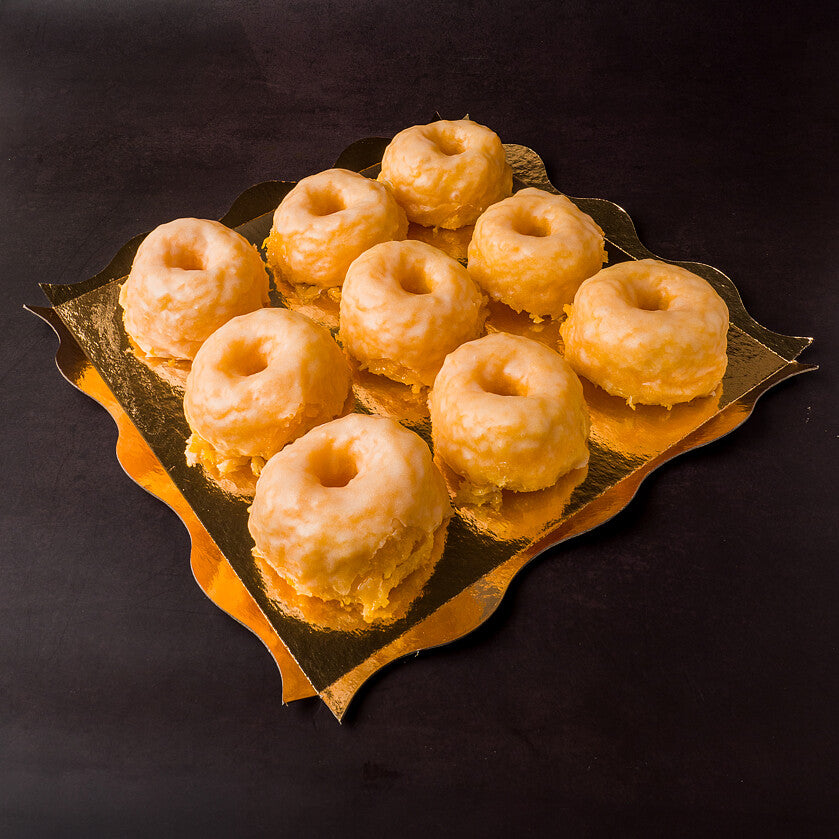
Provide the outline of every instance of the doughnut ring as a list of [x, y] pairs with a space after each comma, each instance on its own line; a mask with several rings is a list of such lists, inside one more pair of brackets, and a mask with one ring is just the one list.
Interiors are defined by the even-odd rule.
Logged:
[[138, 248], [128, 278], [121, 288], [119, 301], [124, 311], [124, 322], [127, 333], [147, 356], [191, 360], [208, 336], [233, 317], [253, 311], [268, 303], [268, 275], [258, 251], [243, 236], [215, 221], [184, 218], [161, 225], [147, 235]]
[[586, 464], [589, 457], [587, 440], [590, 426], [581, 383], [571, 368], [556, 351], [530, 339], [505, 333], [495, 333], [462, 345], [447, 357], [431, 391], [429, 402], [435, 453], [476, 488], [492, 487], [520, 491], [533, 491], [553, 485], [562, 475]]
[[379, 179], [391, 187], [398, 202], [405, 210], [409, 220], [424, 226], [455, 229], [472, 224], [488, 206], [510, 195], [512, 188], [512, 170], [506, 161], [504, 148], [498, 136], [487, 127], [467, 119], [453, 121], [439, 120], [426, 125], [413, 126], [398, 133], [386, 148], [382, 159]]
[[350, 388], [350, 370], [342, 352], [328, 331], [301, 314], [281, 308], [264, 308], [231, 320], [211, 335], [197, 353], [186, 383], [183, 412], [193, 433], [187, 448], [188, 463], [200, 461], [223, 474], [244, 464], [248, 459], [257, 459], [259, 466], [287, 444], [316, 426], [340, 415]]
[[325, 289], [340, 287], [351, 262], [367, 249], [381, 242], [406, 239], [407, 218], [386, 186], [357, 173], [342, 169], [330, 169], [302, 179], [285, 197], [274, 213], [272, 229], [265, 243], [268, 264], [275, 273], [294, 286], [313, 286]]
[[535, 188], [526, 188], [488, 208], [478, 219], [468, 251], [468, 270], [475, 281], [491, 298], [499, 300], [519, 312], [524, 311], [537, 318], [562, 316], [564, 305], [571, 303], [580, 284], [598, 271], [606, 260], [603, 232], [590, 216], [583, 212], [566, 197]]
[[347, 351], [371, 371], [411, 385], [431, 385], [447, 354], [461, 344], [481, 334], [485, 317], [485, 299], [464, 267], [441, 251], [423, 242], [408, 240], [376, 245], [354, 261], [347, 273], [340, 306], [340, 339]]
[[443, 478], [434, 465], [427, 445], [420, 437], [391, 419], [361, 414], [351, 414], [318, 427], [285, 448], [267, 463], [258, 481], [248, 525], [256, 546], [255, 551], [302, 600], [313, 599], [313, 607], [330, 601], [339, 610], [356, 611], [367, 624], [391, 616], [392, 600], [406, 601], [400, 586], [409, 579], [413, 587], [410, 600], [417, 596], [432, 572], [452, 510]]
[[604, 269], [581, 285], [560, 331], [565, 345], [565, 357], [577, 372], [613, 395], [622, 397], [631, 405], [635, 403], [669, 406], [713, 393], [726, 371], [729, 313], [725, 303], [708, 282], [683, 268], [652, 259], [624, 262]]

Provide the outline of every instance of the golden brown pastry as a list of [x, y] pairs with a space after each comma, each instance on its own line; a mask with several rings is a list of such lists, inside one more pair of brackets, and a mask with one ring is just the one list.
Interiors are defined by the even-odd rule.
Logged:
[[[354, 413], [315, 428], [273, 457], [265, 467], [258, 482], [249, 521], [256, 553], [294, 593], [295, 612], [305, 611], [308, 598], [313, 614], [322, 613], [325, 603], [336, 609], [356, 613], [367, 623], [392, 618], [394, 602], [403, 605], [418, 595], [431, 573], [441, 549], [451, 509], [444, 482], [423, 439], [390, 419]], [[407, 598], [400, 587], [409, 582], [412, 590]]]
[[564, 305], [571, 303], [577, 289], [584, 280], [599, 271], [606, 258], [603, 233], [599, 226], [566, 197], [534, 188], [526, 188], [487, 209], [478, 220], [468, 251], [468, 269], [475, 282], [492, 298], [502, 302], [519, 312], [526, 312], [538, 318], [562, 316]]
[[347, 351], [371, 371], [411, 385], [431, 385], [446, 355], [462, 343], [481, 335], [485, 316], [484, 298], [464, 267], [438, 249], [419, 241], [388, 242], [375, 246], [355, 260], [348, 271], [340, 306], [340, 339]]
[[566, 358], [577, 372], [613, 395], [623, 397], [627, 402], [668, 406], [711, 394], [719, 384], [727, 368], [727, 338], [729, 315], [726, 304], [707, 281], [685, 269], [652, 259], [626, 261], [602, 270], [580, 286], [561, 331]]
[[211, 335], [196, 354], [186, 385], [184, 411], [193, 433], [188, 442], [187, 462], [202, 462], [213, 473], [226, 473], [256, 461], [254, 470], [257, 474], [262, 464], [292, 440], [341, 413], [350, 388], [350, 371], [344, 355], [327, 330], [300, 314], [281, 308], [265, 308], [231, 320]]
[[268, 264], [282, 279], [294, 286], [327, 289], [342, 286], [347, 269], [354, 259], [370, 247], [382, 242], [406, 239], [407, 219], [387, 187], [360, 174], [342, 169], [331, 169], [302, 179], [287, 195], [274, 213], [273, 225], [265, 244]]
[[405, 129], [395, 136], [384, 152], [379, 179], [391, 187], [398, 202], [406, 211], [409, 221], [428, 227], [455, 229], [472, 224], [488, 206], [510, 195], [512, 188], [512, 170], [506, 161], [504, 148], [498, 136], [488, 128], [468, 119], [450, 121], [442, 120]]
[[204, 341], [217, 329], [233, 317], [253, 311], [268, 303], [268, 275], [258, 251], [243, 236], [215, 221], [185, 218], [161, 225], [147, 235], [138, 248], [130, 273], [120, 292], [126, 332], [147, 356], [181, 359], [192, 359]]
[[447, 357], [431, 391], [429, 403], [435, 452], [457, 473], [466, 478], [478, 491], [497, 488], [531, 492], [550, 486], [562, 475], [588, 463], [589, 419], [579, 379], [561, 356], [549, 347], [526, 338], [505, 333], [495, 333], [462, 345]]

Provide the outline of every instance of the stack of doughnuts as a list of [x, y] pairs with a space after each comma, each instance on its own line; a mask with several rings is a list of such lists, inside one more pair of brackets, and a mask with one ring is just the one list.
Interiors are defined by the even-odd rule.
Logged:
[[[413, 126], [396, 135], [385, 151], [377, 181], [339, 168], [302, 179], [277, 207], [265, 246], [267, 265], [286, 297], [310, 300], [323, 293], [340, 303], [338, 336], [298, 312], [268, 306], [268, 274], [258, 251], [238, 234], [215, 222], [181, 219], [159, 227], [144, 240], [120, 295], [126, 331], [143, 355], [191, 361], [183, 408], [192, 432], [185, 457], [217, 480], [240, 468], [257, 477], [249, 523], [256, 561], [285, 612], [324, 628], [357, 628], [397, 618], [419, 596], [442, 552], [453, 507], [438, 465], [455, 475], [470, 492], [454, 493], [456, 503], [474, 503], [506, 493], [539, 493], [588, 463], [589, 414], [579, 375], [627, 403], [669, 406], [714, 392], [725, 373], [728, 308], [706, 281], [682, 268], [650, 259], [608, 266], [603, 230], [567, 197], [532, 187], [513, 193], [512, 171], [498, 136], [488, 128], [466, 119]], [[435, 458], [424, 440], [393, 420], [352, 412], [352, 361], [356, 367], [427, 393]], [[557, 345], [490, 329], [486, 324], [490, 302], [535, 322], [563, 320]], [[461, 239], [462, 263], [435, 246], [439, 228]]]
[[337, 615], [355, 614], [368, 623], [393, 616], [394, 606], [412, 602], [422, 590], [441, 554], [451, 507], [444, 480], [432, 461], [430, 450], [421, 437], [389, 418], [352, 414], [315, 428], [272, 458], [260, 475], [248, 525], [259, 556], [291, 591], [284, 599], [299, 614], [323, 615], [323, 604], [334, 604]]

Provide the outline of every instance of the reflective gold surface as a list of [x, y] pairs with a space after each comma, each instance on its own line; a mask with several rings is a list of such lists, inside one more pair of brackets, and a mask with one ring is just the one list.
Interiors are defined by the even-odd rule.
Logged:
[[275, 660], [282, 674], [283, 701], [287, 702], [317, 694], [303, 673], [198, 519], [173, 482], [105, 383], [52, 310], [32, 307], [32, 311], [48, 322], [55, 330], [60, 340], [56, 361], [59, 368], [70, 383], [102, 405], [114, 419], [119, 433], [116, 449], [117, 458], [128, 475], [150, 493], [165, 503], [181, 518], [191, 535], [191, 565], [195, 579], [210, 599], [221, 609], [244, 624], [261, 639]]
[[[68, 287], [45, 286], [56, 308], [39, 312], [62, 337], [56, 360], [67, 379], [108, 408], [120, 428], [118, 457], [130, 476], [177, 511], [192, 535], [192, 567], [199, 584], [214, 602], [254, 631], [266, 644], [283, 672], [283, 696], [286, 701], [318, 692], [339, 720], [359, 686], [378, 669], [402, 655], [450, 641], [474, 629], [493, 612], [517, 571], [544, 549], [604, 522], [626, 505], [647, 473], [679, 453], [722, 436], [746, 419], [759, 395], [779, 381], [808, 368], [793, 361], [810, 340], [773, 334], [749, 318], [730, 279], [708, 266], [679, 262], [710, 281], [729, 304], [732, 324], [729, 334], [729, 370], [715, 395], [672, 408], [630, 407], [586, 382], [585, 392], [592, 419], [591, 462], [546, 490], [529, 494], [502, 493], [498, 506], [461, 506], [450, 525], [448, 543], [432, 579], [406, 616], [386, 626], [349, 626], [336, 630], [308, 624], [280, 608], [276, 585], [257, 568], [247, 530], [247, 500], [223, 490], [199, 468], [185, 464], [184, 447], [189, 430], [183, 417], [177, 377], [160, 375], [136, 357], [125, 336], [116, 296], [127, 259], [116, 258], [114, 270], [80, 284], [75, 296]], [[354, 373], [355, 410], [393, 415], [429, 439], [425, 394], [356, 369]], [[605, 230], [611, 262], [651, 255], [638, 241], [627, 214], [615, 205], [595, 198], [575, 201]], [[239, 232], [260, 245], [270, 225], [271, 202], [290, 188], [287, 183], [250, 189], [235, 205]], [[557, 323], [535, 323], [501, 306], [492, 306], [487, 330], [513, 331], [557, 347]], [[295, 300], [292, 288], [274, 289], [274, 305], [285, 303], [336, 329], [338, 301], [327, 297], [315, 301]], [[518, 184], [554, 189], [547, 180], [540, 158], [527, 148], [507, 146]], [[465, 255], [466, 235], [441, 237], [433, 231], [414, 230], [411, 237], [429, 237], [458, 259]], [[442, 466], [451, 490], [457, 498], [459, 479]], [[366, 150], [362, 141], [350, 148], [362, 161]]]

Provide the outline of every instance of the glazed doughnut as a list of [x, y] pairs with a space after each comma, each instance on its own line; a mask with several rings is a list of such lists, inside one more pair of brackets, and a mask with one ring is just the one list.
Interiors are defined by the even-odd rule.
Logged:
[[584, 280], [599, 271], [606, 260], [603, 232], [590, 216], [583, 212], [566, 197], [535, 188], [527, 188], [488, 208], [478, 219], [468, 251], [468, 269], [475, 282], [492, 298], [502, 302], [519, 312], [523, 311], [539, 318], [548, 316], [556, 318], [562, 315], [564, 305], [571, 303], [577, 289]]
[[711, 394], [721, 381], [727, 366], [727, 337], [729, 318], [727, 306], [708, 282], [685, 269], [652, 259], [624, 262], [604, 269], [581, 285], [561, 329], [566, 357], [576, 371], [611, 394], [625, 398], [630, 405], [636, 403], [668, 406]]
[[389, 607], [401, 584], [410, 578], [417, 596], [432, 572], [437, 551], [452, 512], [444, 480], [434, 465], [427, 445], [419, 436], [390, 419], [360, 414], [351, 414], [318, 427], [285, 448], [268, 462], [259, 478], [248, 524], [258, 554], [300, 597], [334, 603], [339, 609], [357, 611], [367, 623], [392, 616]]
[[161, 225], [147, 235], [137, 250], [129, 276], [121, 288], [119, 301], [124, 311], [124, 322], [127, 333], [146, 355], [191, 360], [208, 336], [233, 317], [253, 311], [268, 303], [268, 275], [258, 251], [242, 236], [216, 221], [184, 218]]
[[295, 286], [313, 286], [325, 289], [342, 286], [348, 268], [354, 259], [367, 249], [381, 242], [406, 239], [407, 219], [387, 187], [360, 174], [342, 169], [330, 169], [302, 179], [285, 197], [274, 213], [272, 229], [265, 243], [268, 264], [282, 279]]
[[512, 170], [506, 161], [504, 148], [498, 136], [488, 128], [468, 119], [452, 121], [442, 120], [405, 129], [395, 136], [384, 152], [379, 179], [391, 187], [398, 202], [405, 210], [409, 220], [424, 226], [455, 229], [472, 224], [488, 206], [510, 195], [512, 188]]
[[282, 308], [264, 308], [231, 320], [211, 335], [197, 353], [187, 380], [184, 401], [184, 413], [193, 434], [188, 444], [188, 462], [201, 461], [222, 474], [243, 465], [243, 460], [257, 459], [257, 468], [292, 440], [341, 413], [350, 388], [350, 371], [342, 352], [328, 331], [302, 315]]
[[411, 385], [431, 385], [446, 355], [462, 343], [481, 335], [485, 315], [484, 298], [463, 266], [436, 248], [419, 241], [386, 242], [370, 249], [353, 262], [347, 274], [340, 306], [340, 339], [347, 351], [371, 371]]
[[579, 379], [558, 353], [546, 346], [526, 338], [505, 333], [494, 333], [461, 346], [447, 357], [431, 391], [429, 402], [435, 453], [476, 488], [498, 487], [518, 491], [532, 491], [551, 486], [561, 475], [588, 463], [589, 419]]

